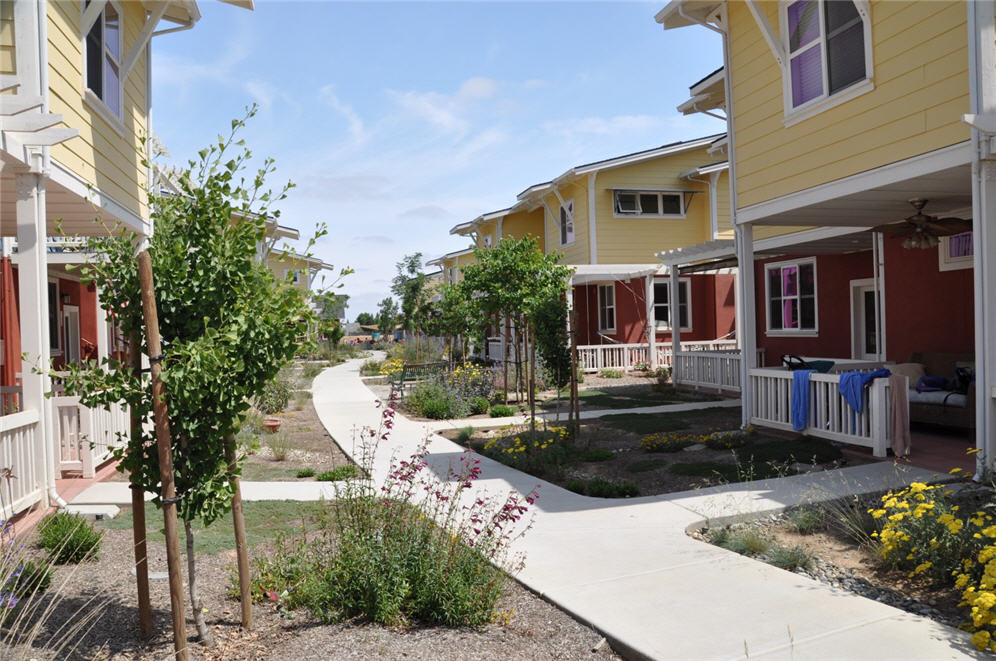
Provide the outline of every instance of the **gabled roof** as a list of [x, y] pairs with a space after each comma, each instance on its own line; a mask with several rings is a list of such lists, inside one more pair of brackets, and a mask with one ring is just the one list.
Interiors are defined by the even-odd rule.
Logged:
[[447, 259], [454, 258], [473, 253], [474, 249], [472, 247], [448, 253], [432, 260], [426, 262], [426, 266], [441, 266], [443, 261]]
[[684, 172], [679, 175], [681, 179], [686, 179], [693, 177], [710, 174], [716, 172], [718, 172], [729, 169], [729, 164], [727, 160], [700, 166], [691, 170]]

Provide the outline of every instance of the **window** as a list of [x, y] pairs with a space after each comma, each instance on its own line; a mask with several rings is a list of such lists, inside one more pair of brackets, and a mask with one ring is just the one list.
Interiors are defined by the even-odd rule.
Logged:
[[616, 330], [615, 317], [614, 284], [608, 285], [598, 285], [599, 312], [599, 331], [610, 331], [614, 332]]
[[797, 0], [785, 3], [782, 15], [782, 32], [785, 36], [784, 48], [789, 57], [786, 69], [786, 112], [816, 104], [870, 77], [871, 63], [869, 21], [864, 21], [852, 0]]
[[295, 285], [299, 285], [301, 282], [301, 271], [298, 269], [285, 269], [284, 274], [284, 279], [289, 281]]
[[669, 217], [684, 217], [684, 194], [679, 191], [641, 191], [617, 190], [614, 193], [614, 215], [619, 216], [654, 217], [660, 218]]
[[[87, 34], [85, 41], [85, 82], [87, 89], [103, 102], [115, 117], [120, 118], [122, 113], [121, 105], [122, 89], [120, 74], [122, 50], [121, 9], [115, 2], [107, 2], [103, 10]], [[84, 4], [84, 8], [90, 4], [88, 0]]]
[[[669, 280], [654, 281], [654, 311], [655, 327], [660, 328], [670, 329], [670, 284]], [[679, 309], [680, 329], [685, 330], [691, 330], [690, 281], [685, 278], [679, 278]]]
[[490, 234], [484, 236], [484, 244], [485, 248], [489, 249], [492, 248], [492, 237]]
[[573, 200], [569, 200], [560, 205], [560, 216], [559, 221], [561, 245], [566, 245], [575, 242], [574, 217]]
[[48, 309], [49, 331], [49, 338], [50, 350], [53, 355], [61, 355], [61, 340], [59, 306], [59, 289], [57, 281], [51, 279], [48, 283]]
[[939, 271], [946, 271], [972, 268], [974, 255], [973, 232], [969, 231], [951, 236], [941, 237], [939, 247]]
[[768, 303], [768, 331], [781, 332], [817, 331], [816, 278], [816, 267], [814, 258], [795, 262], [783, 262], [765, 265], [767, 299]]

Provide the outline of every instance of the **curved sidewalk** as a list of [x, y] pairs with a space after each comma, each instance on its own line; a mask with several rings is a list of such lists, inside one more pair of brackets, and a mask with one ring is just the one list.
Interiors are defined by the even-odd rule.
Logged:
[[[828, 499], [849, 493], [872, 492], [934, 477], [930, 472], [883, 462], [835, 471], [635, 499], [607, 500], [583, 497], [481, 457], [482, 476], [474, 488], [492, 492], [513, 489], [524, 493], [541, 483], [534, 526], [516, 546], [527, 558], [518, 580], [603, 633], [626, 657], [660, 659], [941, 659], [978, 657], [966, 633], [692, 539], [684, 531], [708, 521], [719, 522], [752, 513], [775, 512], [801, 502]], [[359, 359], [326, 370], [313, 382], [314, 404], [324, 425], [347, 453], [355, 431], [365, 426], [377, 427], [381, 413], [374, 395], [359, 379]], [[383, 480], [393, 455], [408, 455], [428, 439], [430, 469], [442, 476], [464, 449], [432, 433], [425, 424], [412, 422], [399, 415], [388, 443], [379, 449], [373, 461], [374, 479]]]

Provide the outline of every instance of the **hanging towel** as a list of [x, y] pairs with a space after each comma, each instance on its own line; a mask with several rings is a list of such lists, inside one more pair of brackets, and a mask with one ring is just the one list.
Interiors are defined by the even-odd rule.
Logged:
[[909, 378], [903, 375], [891, 374], [889, 380], [892, 415], [891, 423], [892, 433], [891, 446], [896, 457], [901, 457], [909, 455], [911, 448], [910, 421], [909, 412]]
[[838, 390], [847, 403], [858, 415], [864, 411], [864, 390], [866, 385], [876, 378], [887, 377], [892, 373], [887, 369], [882, 368], [871, 372], [847, 372], [840, 375]]
[[808, 424], [810, 399], [809, 388], [809, 379], [814, 370], [795, 370], [793, 373], [793, 382], [791, 396], [791, 405], [790, 410], [793, 429], [797, 431], [801, 431], [806, 428]]

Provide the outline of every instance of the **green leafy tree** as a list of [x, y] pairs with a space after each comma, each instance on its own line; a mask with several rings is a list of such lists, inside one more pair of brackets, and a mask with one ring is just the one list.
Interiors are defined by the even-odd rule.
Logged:
[[[291, 183], [275, 194], [264, 186], [275, 165], [270, 158], [247, 180], [245, 174], [251, 154], [237, 135], [254, 108], [242, 120], [233, 120], [230, 134], [199, 153], [178, 176], [179, 194], [148, 193], [155, 230], [148, 247], [153, 264], [159, 320], [164, 356], [162, 374], [169, 410], [179, 515], [187, 533], [191, 599], [200, 637], [209, 638], [194, 583], [192, 520], [200, 519], [207, 526], [230, 510], [239, 467], [229, 468], [229, 445], [253, 399], [295, 354], [311, 318], [303, 291], [277, 279], [257, 257], [257, 247], [265, 235], [265, 218], [279, 215], [269, 207], [285, 197]], [[147, 354], [135, 246], [139, 239], [126, 231], [91, 243], [104, 258], [82, 267], [81, 280], [99, 286], [102, 305], [128, 338], [137, 338], [142, 352]], [[65, 388], [91, 407], [126, 401], [142, 420], [150, 418], [152, 399], [149, 383], [113, 357], [79, 366], [70, 366]], [[130, 472], [144, 491], [160, 494], [159, 462], [150, 424], [117, 453], [121, 470]]]
[[399, 313], [397, 304], [392, 298], [388, 297], [380, 302], [378, 306], [377, 325], [381, 333], [387, 338], [392, 336], [398, 324]]
[[404, 330], [415, 335], [416, 351], [418, 357], [420, 345], [420, 335], [424, 331], [430, 315], [430, 299], [428, 286], [428, 278], [422, 270], [422, 253], [417, 252], [410, 255], [404, 256], [402, 260], [396, 264], [397, 274], [392, 281], [391, 291], [400, 301], [401, 323]]
[[377, 323], [374, 315], [368, 312], [362, 312], [357, 315], [355, 319], [355, 323], [368, 326], [370, 325], [374, 325]]
[[431, 334], [449, 338], [451, 356], [455, 356], [457, 343], [461, 342], [460, 353], [465, 356], [467, 352], [467, 344], [470, 339], [478, 340], [484, 335], [486, 328], [483, 318], [477, 313], [466, 288], [458, 284], [443, 283], [439, 288], [437, 300], [430, 305], [431, 312], [427, 329]]

